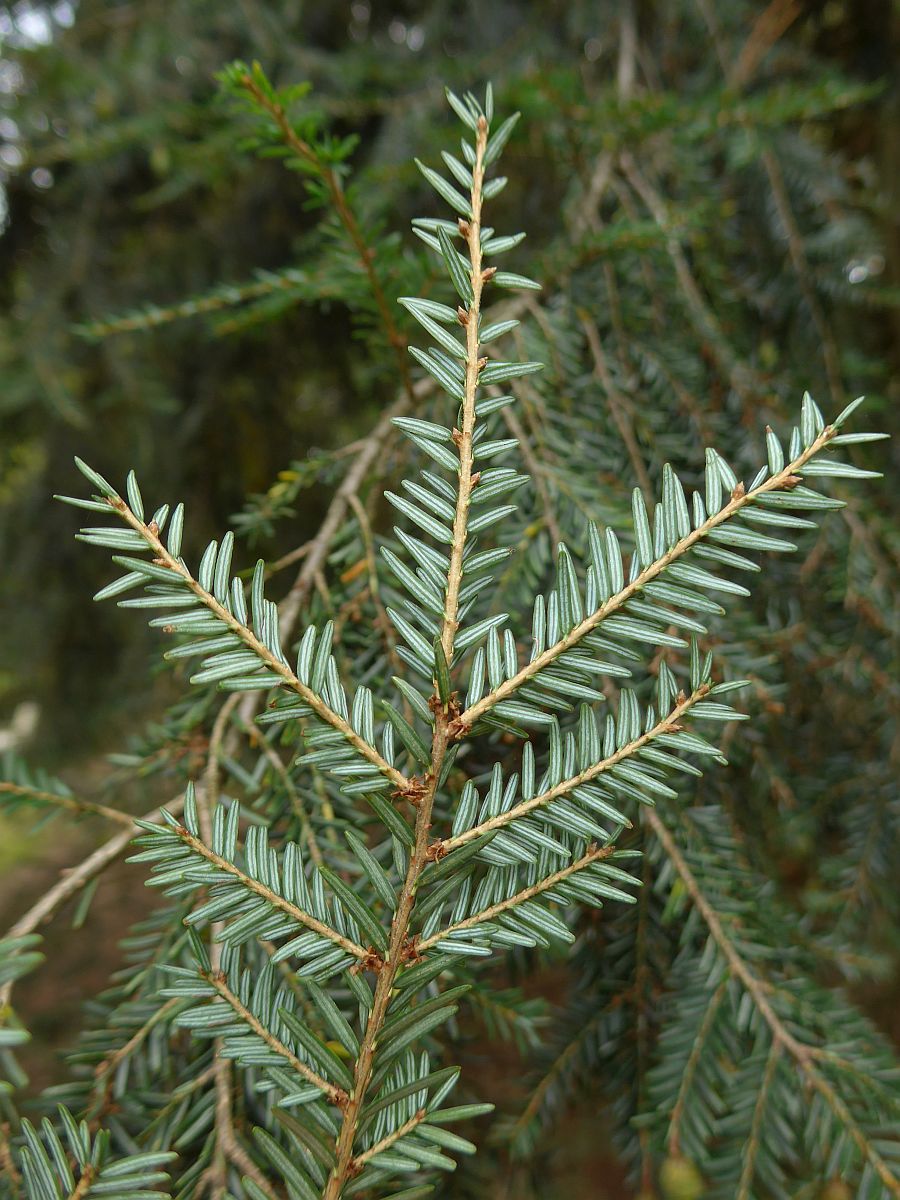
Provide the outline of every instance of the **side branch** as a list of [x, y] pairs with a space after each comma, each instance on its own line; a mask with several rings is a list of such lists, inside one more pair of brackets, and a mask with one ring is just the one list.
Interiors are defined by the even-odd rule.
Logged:
[[361, 961], [371, 959], [369, 951], [326, 925], [247, 874], [234, 864], [217, 854], [182, 825], [173, 830], [184, 844], [219, 870], [230, 875], [246, 888], [261, 897], [271, 906], [283, 912], [293, 920], [334, 943]]
[[425, 952], [450, 935], [492, 920], [501, 914], [550, 890], [569, 877], [594, 863], [610, 856], [615, 850], [615, 845], [600, 847], [593, 846], [580, 858], [566, 867], [518, 893], [444, 929], [415, 945], [418, 953]]
[[677, 730], [680, 719], [699, 701], [709, 693], [709, 684], [702, 684], [688, 697], [684, 699], [665, 717], [660, 720], [653, 728], [607, 757], [540, 794], [518, 804], [507, 810], [456, 836], [439, 842], [441, 856], [474, 839], [496, 830], [540, 808], [600, 775], [633, 755], [660, 735]]
[[394, 1131], [383, 1138], [353, 1160], [353, 1170], [359, 1170], [370, 1160], [389, 1148], [417, 1127], [425, 1118], [427, 1114], [425, 1109], [419, 1109], [415, 1114]]
[[860, 1151], [892, 1196], [900, 1197], [900, 1182], [858, 1123], [844, 1101], [817, 1065], [824, 1055], [817, 1047], [799, 1041], [789, 1030], [772, 1006], [767, 993], [770, 989], [751, 969], [738, 952], [725, 930], [719, 917], [704, 894], [674, 838], [655, 809], [646, 809], [644, 818], [659, 840], [682, 882], [687, 893], [724, 957], [732, 975], [741, 982], [771, 1032], [774, 1045], [782, 1047], [795, 1061], [811, 1087], [821, 1095], [836, 1117], [845, 1127]]
[[575, 646], [608, 617], [622, 608], [639, 594], [646, 585], [654, 580], [712, 531], [729, 520], [745, 507], [752, 504], [761, 495], [790, 487], [806, 463], [824, 448], [836, 432], [832, 426], [827, 426], [813, 443], [794, 460], [749, 493], [739, 485], [727, 504], [671, 547], [667, 552], [647, 567], [631, 582], [587, 616], [564, 637], [536, 657], [503, 683], [461, 714], [459, 721], [468, 728], [498, 703], [508, 698], [521, 686], [555, 661], [559, 656]]
[[373, 765], [400, 790], [406, 790], [409, 782], [405, 775], [388, 763], [379, 753], [354, 731], [347, 722], [299, 679], [292, 670], [258, 639], [252, 629], [245, 625], [197, 581], [185, 565], [169, 553], [156, 532], [137, 517], [124, 500], [107, 498], [107, 503], [142, 537], [153, 552], [156, 563], [169, 569], [192, 593], [258, 657], [262, 665], [279, 676], [282, 684], [297, 693], [319, 718], [338, 730], [350, 745]]
[[216, 992], [268, 1047], [287, 1061], [295, 1071], [308, 1082], [321, 1089], [330, 1102], [341, 1107], [346, 1105], [348, 1098], [346, 1092], [314, 1071], [268, 1030], [241, 1001], [228, 986], [221, 972], [201, 972], [202, 977], [215, 988]]

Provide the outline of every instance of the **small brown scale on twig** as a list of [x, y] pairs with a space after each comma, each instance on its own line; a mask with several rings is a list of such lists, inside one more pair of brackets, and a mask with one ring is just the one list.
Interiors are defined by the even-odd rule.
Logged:
[[425, 853], [425, 858], [426, 862], [439, 862], [448, 852], [442, 839], [437, 839], [428, 846]]
[[394, 789], [391, 794], [392, 799], [405, 799], [415, 807], [419, 808], [427, 793], [430, 776], [411, 776], [406, 787]]
[[351, 974], [359, 974], [364, 971], [368, 971], [377, 974], [384, 968], [384, 960], [373, 947], [368, 947], [366, 956], [355, 963], [350, 969]]
[[458, 741], [464, 737], [468, 731], [468, 725], [457, 716], [448, 723], [447, 732], [449, 738], [454, 741]]
[[443, 713], [450, 722], [456, 721], [461, 713], [462, 710], [458, 698], [458, 693], [454, 691], [449, 697], [445, 706], [437, 694], [432, 694], [428, 702], [428, 706], [434, 714]]
[[422, 956], [418, 950], [419, 934], [415, 934], [410, 937], [405, 938], [399, 957], [402, 963], [417, 963], [422, 961]]

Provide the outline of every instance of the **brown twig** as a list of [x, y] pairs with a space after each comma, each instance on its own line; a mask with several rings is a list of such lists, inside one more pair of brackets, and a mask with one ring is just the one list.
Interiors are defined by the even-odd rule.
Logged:
[[610, 413], [626, 448], [636, 478], [647, 502], [651, 504], [653, 497], [652, 484], [637, 442], [629, 413], [630, 406], [627, 400], [619, 391], [610, 371], [596, 324], [585, 310], [580, 310], [578, 314], [593, 359], [595, 376], [601, 384], [607, 396]]
[[73, 812], [88, 813], [100, 816], [126, 826], [130, 829], [134, 829], [134, 819], [127, 814], [99, 803], [79, 798], [46, 791], [10, 782], [0, 782], [0, 794], [6, 794], [32, 798], [41, 803], [53, 804]]

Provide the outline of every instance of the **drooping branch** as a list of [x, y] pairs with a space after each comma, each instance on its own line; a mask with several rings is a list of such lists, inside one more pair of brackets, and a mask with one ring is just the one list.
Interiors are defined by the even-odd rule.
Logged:
[[644, 820], [656, 835], [683, 884], [687, 894], [709, 930], [710, 935], [724, 957], [731, 975], [739, 980], [771, 1032], [774, 1043], [789, 1054], [810, 1086], [821, 1095], [839, 1122], [843, 1125], [890, 1195], [900, 1198], [900, 1181], [855, 1118], [844, 1101], [821, 1070], [820, 1063], [829, 1057], [815, 1046], [802, 1042], [789, 1030], [786, 1023], [777, 1013], [770, 999], [770, 988], [742, 957], [715, 910], [703, 891], [669, 829], [655, 809], [645, 809]]

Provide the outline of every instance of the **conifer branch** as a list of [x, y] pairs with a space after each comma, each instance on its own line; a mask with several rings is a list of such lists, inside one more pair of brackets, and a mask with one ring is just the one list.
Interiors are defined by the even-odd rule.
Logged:
[[754, 503], [761, 495], [790, 488], [801, 474], [803, 466], [826, 446], [837, 430], [827, 425], [810, 445], [791, 462], [749, 492], [739, 485], [729, 500], [720, 510], [675, 543], [668, 551], [642, 570], [634, 579], [577, 624], [564, 636], [463, 712], [458, 719], [464, 726], [470, 727], [498, 703], [508, 698], [521, 686], [555, 661], [562, 654], [578, 645], [584, 637], [600, 626], [605, 619], [622, 608], [639, 594], [646, 584], [658, 578], [670, 566], [705, 538], [712, 531], [728, 521], [744, 508]]
[[309, 914], [243, 871], [233, 863], [216, 853], [200, 839], [183, 826], [179, 826], [171, 831], [188, 847], [218, 870], [229, 875], [250, 891], [261, 897], [268, 904], [319, 935], [330, 940], [354, 957], [362, 961], [370, 957], [369, 951]]
[[465, 919], [450, 925], [416, 944], [417, 953], [424, 953], [449, 936], [460, 931], [476, 927], [485, 922], [490, 922], [503, 913], [520, 905], [552, 889], [566, 879], [596, 862], [611, 856], [615, 850], [615, 846], [591, 847], [579, 858], [565, 867], [515, 894]]
[[438, 844], [441, 856], [476, 838], [495, 831], [535, 810], [543, 807], [559, 797], [590, 781], [621, 762], [631, 757], [662, 734], [677, 730], [680, 719], [688, 713], [691, 708], [710, 692], [709, 684], [701, 684], [691, 695], [681, 700], [666, 717], [660, 719], [653, 728], [598, 762], [528, 800], [521, 801], [509, 809], [496, 815], [456, 836], [441, 840]]
[[[352, 1170], [354, 1144], [366, 1094], [372, 1076], [376, 1045], [387, 1014], [394, 983], [408, 946], [408, 932], [420, 876], [428, 861], [431, 816], [441, 771], [451, 742], [449, 712], [436, 703], [430, 767], [424, 792], [418, 802], [413, 845], [391, 927], [388, 951], [378, 975], [373, 1001], [354, 1069], [353, 1086], [335, 1148], [336, 1162], [325, 1187], [322, 1200], [338, 1200]], [[467, 324], [467, 350], [463, 428], [458, 445], [460, 461], [456, 515], [453, 530], [453, 543], [441, 638], [448, 664], [452, 658], [469, 500], [472, 488], [472, 440], [475, 396], [478, 380], [478, 324], [482, 279], [480, 229], [485, 150], [487, 142], [487, 123], [483, 116], [478, 121], [471, 201], [472, 222], [469, 243], [471, 268], [470, 279], [474, 299], [469, 306]]]
[[360, 1169], [369, 1161], [392, 1146], [421, 1124], [427, 1115], [426, 1109], [420, 1109], [400, 1126], [353, 1160], [353, 1171]]
[[259, 86], [252, 73], [248, 72], [239, 81], [258, 108], [268, 113], [278, 129], [282, 141], [300, 159], [315, 170], [325, 185], [334, 211], [349, 237], [366, 278], [380, 319], [383, 325], [388, 341], [395, 353], [399, 372], [407, 398], [412, 401], [413, 390], [406, 350], [406, 340], [398, 328], [375, 266], [376, 254], [367, 241], [335, 168], [323, 161], [313, 146], [297, 133], [284, 109], [277, 99], [265, 93]]
[[142, 537], [153, 552], [155, 563], [168, 569], [234, 634], [259, 658], [261, 664], [279, 677], [283, 685], [298, 694], [319, 718], [337, 730], [356, 751], [373, 765], [400, 790], [406, 790], [409, 782], [405, 775], [386, 762], [380, 754], [352, 729], [350, 725], [311, 689], [302, 683], [293, 671], [258, 638], [250, 627], [242, 622], [197, 581], [188, 568], [168, 551], [157, 533], [134, 513], [127, 503], [118, 496], [106, 499], [111, 508]]
[[268, 1030], [229, 987], [222, 972], [211, 971], [205, 972], [199, 974], [215, 989], [217, 993], [233, 1010], [236, 1014], [266, 1045], [270, 1049], [288, 1062], [292, 1068], [308, 1082], [321, 1089], [331, 1103], [343, 1108], [347, 1101], [347, 1093], [321, 1076], [295, 1055], [284, 1043]]
[[680, 1153], [680, 1129], [690, 1092], [693, 1085], [706, 1042], [727, 993], [729, 980], [726, 976], [710, 995], [708, 1004], [683, 1071], [676, 1101], [670, 1118], [667, 1145], [670, 1156], [678, 1157]]
[[[753, 1184], [756, 1171], [756, 1162], [761, 1146], [762, 1139], [761, 1134], [763, 1120], [767, 1111], [772, 1086], [783, 1047], [778, 1039], [773, 1038], [767, 1058], [765, 1069], [754, 1108], [750, 1132], [744, 1150], [742, 1171], [735, 1200], [751, 1200]], [[727, 984], [727, 979], [717, 992]]]
[[678, 874], [691, 901], [705, 922], [710, 934], [726, 961], [731, 974], [739, 980], [772, 1033], [774, 1043], [781, 1046], [793, 1059], [808, 1082], [823, 1098], [839, 1121], [847, 1130], [862, 1155], [870, 1164], [890, 1195], [900, 1197], [900, 1181], [862, 1129], [845, 1103], [817, 1064], [828, 1057], [816, 1047], [798, 1040], [775, 1011], [769, 998], [769, 985], [754, 973], [739, 953], [716, 912], [704, 894], [673, 836], [655, 809], [645, 809], [644, 819], [657, 837]]

